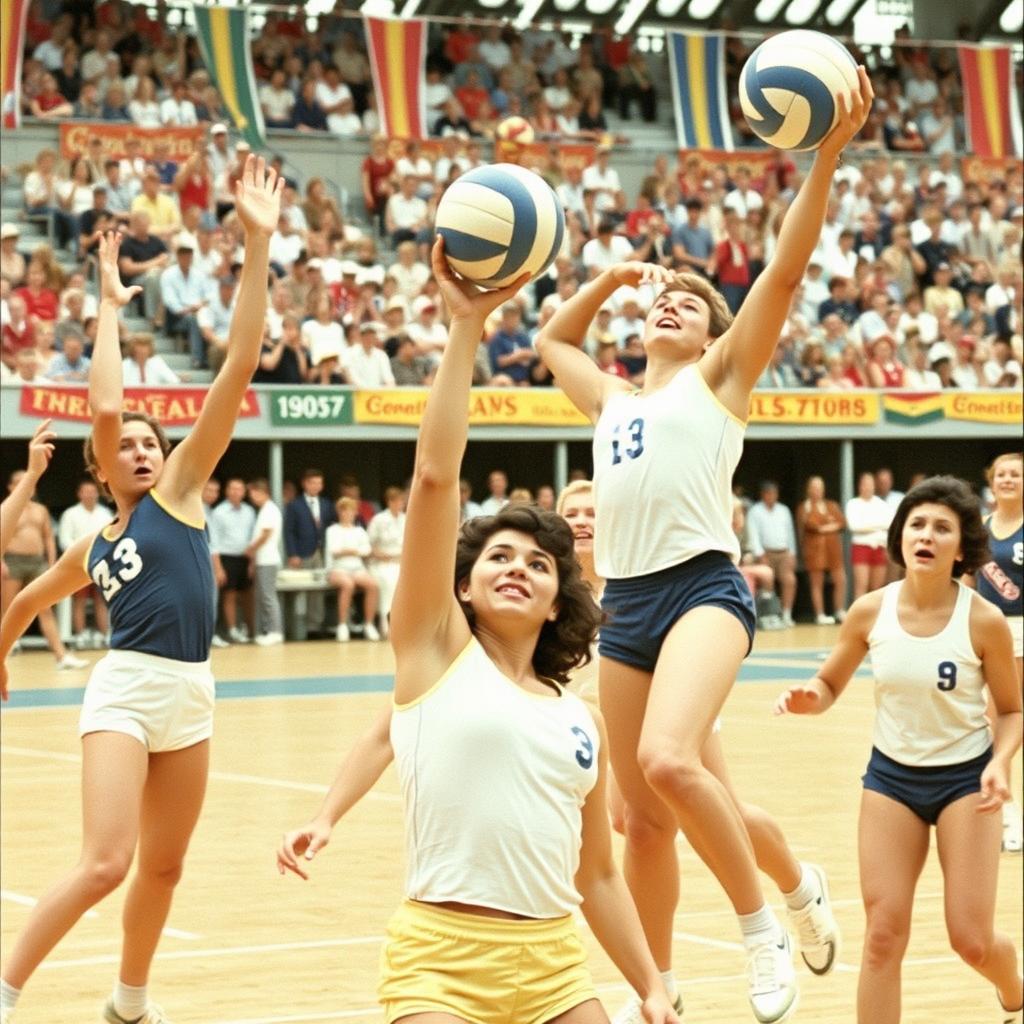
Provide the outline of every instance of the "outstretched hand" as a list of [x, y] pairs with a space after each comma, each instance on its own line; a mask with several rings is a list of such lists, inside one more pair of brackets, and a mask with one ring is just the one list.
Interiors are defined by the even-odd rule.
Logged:
[[38, 478], [44, 473], [54, 452], [54, 442], [57, 436], [55, 432], [48, 430], [52, 420], [46, 418], [37, 427], [29, 443], [29, 451], [27, 469], [29, 474]]
[[277, 853], [277, 865], [279, 874], [283, 875], [289, 870], [306, 880], [310, 877], [301, 865], [300, 858], [310, 862], [317, 852], [329, 843], [332, 831], [327, 825], [314, 821], [303, 827], [286, 833], [283, 837]]
[[277, 228], [280, 215], [280, 199], [285, 180], [272, 168], [267, 168], [265, 158], [250, 155], [246, 160], [242, 175], [235, 184], [235, 209], [247, 233], [260, 233], [269, 237]]
[[774, 715], [793, 714], [819, 714], [822, 709], [821, 697], [817, 690], [810, 686], [794, 685], [779, 696], [774, 704], [773, 711]]
[[122, 235], [115, 231], [109, 231], [99, 237], [99, 260], [101, 301], [111, 302], [119, 308], [124, 306], [143, 289], [139, 286], [126, 286], [122, 283], [118, 261]]
[[471, 282], [457, 276], [451, 268], [444, 253], [444, 239], [439, 235], [436, 240], [431, 253], [432, 269], [448, 309], [453, 320], [477, 320], [482, 324], [491, 312], [512, 298], [530, 279], [529, 274], [524, 273], [511, 284], [501, 289], [483, 290]]
[[859, 65], [857, 70], [861, 88], [851, 96], [851, 105], [847, 105], [845, 97], [840, 93], [836, 99], [840, 111], [836, 124], [820, 146], [820, 151], [831, 156], [838, 155], [842, 150], [861, 130], [871, 109], [874, 93], [871, 82], [863, 65]]

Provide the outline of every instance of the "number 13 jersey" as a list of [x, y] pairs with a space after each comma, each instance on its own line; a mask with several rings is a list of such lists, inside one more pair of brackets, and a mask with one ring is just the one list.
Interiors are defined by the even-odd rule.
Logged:
[[214, 621], [214, 585], [208, 536], [204, 526], [187, 522], [168, 510], [152, 490], [136, 505], [122, 534], [112, 539], [107, 536], [111, 526], [97, 534], [84, 559], [86, 570], [110, 610], [111, 649], [138, 652], [186, 662], [205, 662], [209, 657]]
[[609, 580], [647, 575], [681, 563], [709, 551], [721, 551], [738, 562], [739, 546], [731, 525], [732, 478], [742, 453], [745, 423], [728, 411], [712, 392], [696, 363], [682, 368], [668, 384], [652, 394], [616, 393], [609, 398], [596, 424], [593, 440], [596, 572]]
[[981, 661], [974, 650], [970, 634], [970, 613], [974, 592], [961, 583], [951, 618], [939, 633], [923, 638], [907, 633], [899, 623], [898, 603], [902, 580], [884, 587], [878, 615], [868, 637], [872, 670], [875, 680], [876, 715], [873, 746], [902, 765], [921, 767], [954, 765], [982, 756], [992, 743], [986, 715], [985, 683]]

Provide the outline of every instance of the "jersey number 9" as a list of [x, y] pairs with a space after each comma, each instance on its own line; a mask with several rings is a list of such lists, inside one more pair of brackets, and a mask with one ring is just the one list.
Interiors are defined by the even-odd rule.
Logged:
[[938, 667], [938, 672], [939, 678], [937, 682], [938, 690], [946, 692], [955, 689], [957, 682], [957, 667], [955, 663], [950, 661], [942, 661]]

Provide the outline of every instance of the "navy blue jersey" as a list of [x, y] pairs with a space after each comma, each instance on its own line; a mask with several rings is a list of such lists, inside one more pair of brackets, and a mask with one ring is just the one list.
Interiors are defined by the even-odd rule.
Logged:
[[1021, 595], [1024, 590], [1024, 524], [1007, 537], [1000, 539], [993, 535], [990, 518], [987, 522], [989, 537], [989, 545], [993, 558], [977, 573], [977, 589], [980, 595], [993, 603], [1007, 616], [1021, 616], [1024, 612], [1024, 600]]
[[111, 526], [97, 535], [86, 557], [86, 569], [110, 610], [112, 649], [133, 651], [186, 662], [203, 662], [208, 659], [214, 626], [214, 584], [207, 528], [189, 524], [166, 509], [152, 490], [134, 508], [124, 532], [113, 541], [106, 536]]

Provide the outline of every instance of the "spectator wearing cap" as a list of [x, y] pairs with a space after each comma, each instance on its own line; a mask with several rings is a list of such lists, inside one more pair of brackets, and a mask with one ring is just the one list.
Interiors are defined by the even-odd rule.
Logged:
[[352, 385], [363, 388], [394, 387], [396, 382], [389, 360], [382, 347], [384, 324], [368, 321], [360, 325], [357, 343], [346, 348], [342, 357], [342, 367]]
[[208, 283], [193, 266], [193, 248], [191, 243], [182, 241], [176, 248], [175, 256], [176, 262], [163, 271], [160, 278], [160, 292], [166, 316], [166, 329], [168, 333], [185, 335], [188, 341], [193, 369], [207, 368], [208, 364], [205, 342], [197, 318], [198, 313], [208, 302]]
[[206, 304], [199, 309], [196, 315], [198, 325], [206, 346], [207, 359], [212, 371], [218, 372], [227, 354], [230, 326], [235, 307], [236, 279], [231, 275], [223, 275], [218, 280], [216, 290], [210, 291]]
[[160, 190], [161, 182], [159, 174], [155, 167], [149, 165], [142, 176], [142, 192], [132, 201], [131, 212], [143, 211], [148, 215], [150, 232], [163, 240], [169, 240], [180, 230], [181, 224], [180, 214], [175, 200]]
[[24, 281], [26, 270], [26, 263], [24, 257], [16, 250], [21, 231], [15, 223], [3, 223], [0, 227], [0, 279], [4, 280], [13, 288], [20, 286]]
[[180, 382], [180, 378], [167, 364], [163, 357], [154, 353], [154, 338], [151, 332], [137, 332], [129, 336], [126, 347], [126, 355], [122, 362], [122, 374], [126, 386], [156, 386], [173, 385]]
[[427, 367], [434, 370], [439, 364], [445, 347], [448, 341], [448, 331], [438, 318], [439, 311], [437, 303], [433, 298], [422, 295], [413, 300], [412, 309], [414, 320], [406, 326], [406, 331], [417, 346], [417, 354], [426, 360]]
[[537, 361], [536, 353], [527, 334], [522, 328], [522, 318], [519, 306], [510, 302], [501, 307], [501, 318], [498, 328], [489, 340], [489, 352], [492, 372], [496, 375], [502, 374], [509, 378], [515, 386], [529, 386], [531, 382], [531, 372]]
[[672, 234], [673, 258], [680, 269], [694, 271], [707, 275], [714, 249], [714, 241], [710, 231], [702, 222], [704, 211], [704, 203], [699, 197], [691, 196], [686, 202], [686, 220], [675, 228]]
[[299, 318], [289, 311], [282, 316], [280, 333], [276, 338], [264, 336], [259, 366], [254, 378], [256, 383], [265, 383], [299, 385], [308, 382], [310, 370], [310, 358], [309, 353], [302, 340]]
[[933, 275], [934, 283], [925, 289], [923, 298], [925, 310], [935, 316], [940, 317], [944, 311], [946, 315], [953, 317], [959, 317], [964, 308], [963, 297], [959, 291], [952, 287], [951, 283], [953, 275], [951, 265], [947, 262], [942, 262], [935, 267]]

